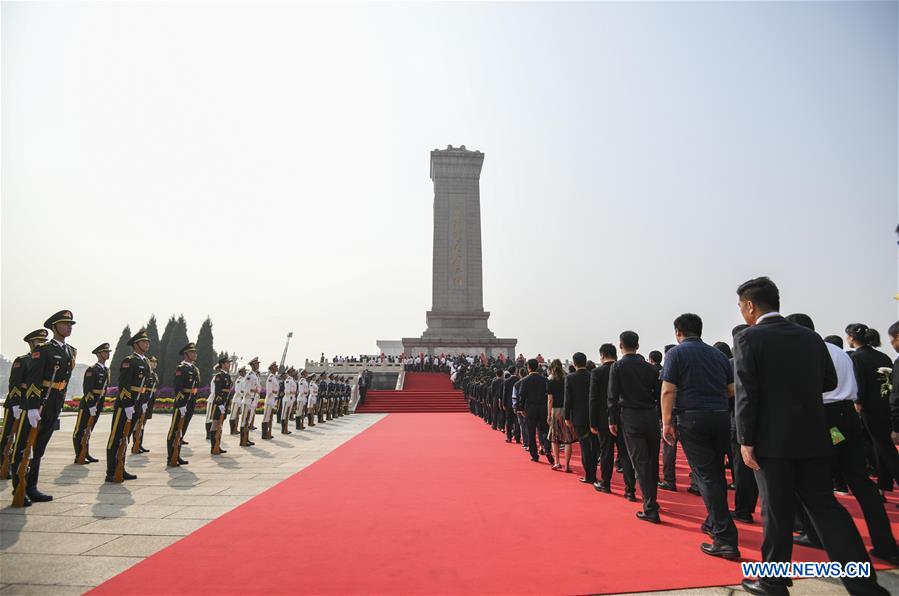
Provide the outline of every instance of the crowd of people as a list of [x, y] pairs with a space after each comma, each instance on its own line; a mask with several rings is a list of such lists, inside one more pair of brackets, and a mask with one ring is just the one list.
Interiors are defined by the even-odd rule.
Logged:
[[[387, 355], [382, 353], [378, 355], [340, 356], [334, 356], [329, 362], [336, 364], [365, 364], [388, 363], [401, 363], [401, 356]], [[324, 364], [328, 361], [322, 352], [320, 359], [320, 363]]]
[[[236, 379], [231, 376], [231, 357], [220, 357], [210, 380], [201, 379], [195, 343], [189, 343], [180, 350], [182, 360], [169, 380], [175, 393], [167, 440], [167, 466], [176, 467], [190, 463], [181, 457], [181, 446], [189, 443], [184, 439], [197, 405], [199, 389], [204, 381], [210, 385], [206, 406], [206, 434], [212, 456], [228, 452], [221, 445], [226, 419], [232, 435], [240, 435], [240, 447], [253, 446], [251, 437], [261, 400], [261, 439], [273, 440], [272, 425], [278, 423], [282, 434], [292, 434], [288, 427], [292, 419], [298, 431], [349, 414], [354, 381], [350, 377], [324, 373], [315, 374], [289, 367], [283, 370], [273, 361], [263, 377], [258, 356], [238, 371]], [[71, 310], [56, 312], [40, 328], [23, 337], [30, 351], [16, 358], [12, 364], [0, 438], [0, 479], [12, 479], [14, 508], [53, 500], [38, 489], [41, 461], [58, 422], [78, 351], [67, 342], [75, 324]], [[127, 452], [136, 455], [150, 451], [142, 444], [147, 422], [152, 419], [160, 380], [156, 372], [156, 358], [148, 355], [151, 340], [143, 328], [127, 341], [133, 352], [119, 362], [119, 384], [111, 410], [111, 428], [106, 447], [106, 482], [118, 483], [138, 478], [125, 468]], [[84, 372], [83, 395], [78, 401], [78, 412], [72, 437], [76, 465], [99, 462], [90, 452], [90, 437], [105, 406], [109, 377], [110, 344], [104, 342], [92, 351], [97, 361]], [[371, 384], [364, 370], [356, 377], [357, 384]]]
[[[753, 514], [760, 499], [763, 528], [762, 556], [765, 562], [790, 562], [793, 543], [825, 549], [832, 562], [870, 562], [869, 555], [899, 566], [899, 549], [886, 512], [884, 495], [899, 479], [899, 365], [880, 350], [880, 332], [858, 322], [846, 326], [846, 346], [840, 336], [819, 337], [810, 316], [800, 313], [781, 316], [779, 289], [768, 277], [748, 280], [738, 288], [739, 309], [745, 323], [733, 328], [731, 342], [705, 343], [701, 317], [686, 313], [673, 320], [674, 343], [643, 358], [638, 333], [629, 330], [620, 333], [617, 344], [601, 344], [596, 364], [581, 352], [574, 353], [567, 371], [560, 360], [487, 358], [462, 355], [449, 359], [453, 382], [464, 391], [471, 412], [503, 436], [506, 443], [520, 444], [533, 462], [544, 456], [554, 471], [571, 472], [572, 446], [578, 443], [583, 474], [579, 481], [601, 493], [611, 494], [613, 473], [622, 474], [625, 498], [636, 503], [638, 486], [642, 504], [636, 519], [657, 525], [662, 520], [657, 490], [679, 491], [674, 467], [680, 444], [690, 468], [690, 492], [702, 498], [707, 515], [700, 528], [711, 538], [699, 547], [710, 556], [740, 559], [738, 523], [754, 524]], [[862, 510], [873, 546], [868, 552], [851, 517], [833, 495], [850, 491]], [[753, 594], [787, 594], [791, 579], [784, 577], [746, 578], [742, 587]], [[870, 577], [846, 577], [841, 580], [850, 594], [885, 594], [872, 567]], [[898, 321], [887, 330], [893, 349], [899, 351]], [[734, 511], [728, 508], [728, 489], [734, 490]]]

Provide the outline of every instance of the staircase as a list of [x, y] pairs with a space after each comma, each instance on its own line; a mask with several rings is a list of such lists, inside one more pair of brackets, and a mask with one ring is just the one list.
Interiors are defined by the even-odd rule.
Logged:
[[397, 413], [402, 412], [413, 413], [432, 412], [436, 413], [449, 412], [467, 412], [468, 408], [461, 390], [454, 389], [447, 373], [419, 373], [407, 372], [405, 376], [404, 387], [402, 391], [369, 390], [364, 403], [356, 408], [355, 413]]

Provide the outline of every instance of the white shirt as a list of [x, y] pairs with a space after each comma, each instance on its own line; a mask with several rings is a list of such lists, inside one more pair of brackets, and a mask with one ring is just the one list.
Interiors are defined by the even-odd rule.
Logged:
[[852, 359], [840, 348], [828, 342], [825, 342], [837, 373], [837, 386], [834, 390], [823, 393], [823, 402], [826, 404], [845, 400], [856, 401], [857, 399], [858, 388], [853, 366]]
[[779, 312], [775, 311], [771, 311], [773, 312], [765, 313], [766, 314], [760, 316], [756, 321], [756, 325], [758, 324], [765, 319], [768, 318], [776, 316], [781, 316]]

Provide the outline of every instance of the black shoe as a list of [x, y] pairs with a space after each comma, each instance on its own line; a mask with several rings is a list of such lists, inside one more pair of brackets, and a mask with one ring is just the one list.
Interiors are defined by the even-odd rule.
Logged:
[[33, 502], [48, 502], [53, 500], [52, 496], [45, 494], [41, 492], [35, 487], [26, 487], [26, 496]]
[[593, 484], [595, 490], [602, 493], [611, 494], [611, 488], [601, 481], [598, 481]]
[[123, 480], [132, 480], [137, 479], [137, 476], [126, 471], [123, 471]]
[[114, 476], [111, 474], [106, 474], [105, 478], [105, 482], [117, 482], [114, 480]]
[[728, 490], [735, 490], [736, 488], [735, 483], [731, 483], [727, 485]]
[[677, 489], [675, 485], [666, 481], [662, 481], [658, 483], [658, 487], [661, 489], [674, 492], [677, 492]]
[[220, 448], [220, 454], [224, 454], [228, 452], [227, 451], [223, 449]]
[[710, 537], [714, 538], [712, 531], [712, 529], [708, 526], [704, 524], [700, 525], [700, 529], [702, 532]]
[[824, 549], [820, 542], [812, 541], [807, 534], [801, 534], [793, 536], [793, 544], [818, 549]]
[[99, 460], [95, 458], [88, 454], [85, 459], [86, 462], [89, 463], [95, 463], [99, 461]]
[[547, 455], [547, 459], [549, 464], [551, 465], [555, 465], [555, 461], [552, 455]]
[[848, 487], [844, 484], [842, 485], [834, 485], [833, 489], [833, 493], [834, 492], [841, 495], [848, 495], [849, 493]]
[[188, 441], [184, 440], [182, 440], [181, 443], [183, 445], [188, 445], [189, 443]]
[[657, 513], [653, 514], [648, 514], [643, 511], [636, 512], [636, 517], [642, 521], [646, 521], [650, 523], [656, 524], [660, 524], [660, 518]]
[[697, 486], [691, 485], [687, 490], [687, 492], [697, 496], [701, 496], [701, 494]]
[[703, 543], [699, 546], [703, 552], [711, 556], [719, 557], [727, 559], [740, 559], [740, 552], [736, 547], [722, 544], [715, 544]]
[[731, 514], [734, 520], [744, 523], [750, 524], [754, 523], [754, 519], [751, 514], [740, 514], [735, 511]]
[[591, 480], [585, 477], [579, 477], [578, 480], [581, 483], [593, 484], [595, 481], [596, 480]]
[[253, 442], [248, 440], [247, 442], [247, 446], [253, 446], [256, 444]]
[[761, 579], [751, 580], [745, 579], [740, 583], [743, 590], [752, 594], [763, 596], [789, 596], [789, 592], [786, 586], [768, 583]]
[[179, 457], [178, 460], [178, 465], [185, 465], [189, 463], [188, 460], [185, 460]]
[[623, 469], [620, 465], [616, 465], [615, 467], [615, 471], [619, 473], [623, 473]]
[[891, 553], [883, 553], [875, 549], [871, 549], [869, 552], [871, 556], [875, 557], [888, 562], [895, 566], [899, 566], [899, 550], [894, 551]]
[[539, 462], [539, 458], [531, 458], [529, 459], [533, 462]]
[[140, 453], [146, 453], [150, 452], [150, 450], [145, 448], [141, 446], [139, 449]]
[[624, 495], [626, 500], [627, 500], [631, 502], [637, 502], [637, 499], [634, 491], [626, 491]]

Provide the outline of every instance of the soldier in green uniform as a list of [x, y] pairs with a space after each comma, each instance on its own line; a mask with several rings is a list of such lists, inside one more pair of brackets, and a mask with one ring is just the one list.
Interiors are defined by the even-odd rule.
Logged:
[[127, 450], [121, 443], [126, 442], [131, 428], [135, 422], [135, 404], [139, 402], [141, 396], [148, 387], [150, 380], [150, 367], [146, 354], [150, 346], [150, 341], [146, 330], [142, 329], [127, 342], [133, 349], [132, 354], [126, 356], [120, 364], [118, 385], [119, 390], [113, 409], [113, 419], [109, 438], [107, 444], [107, 465], [106, 482], [118, 482], [115, 476], [116, 469], [120, 459], [123, 471], [122, 480], [133, 480], [137, 476], [124, 471], [124, 461]]
[[218, 360], [217, 370], [214, 375], [212, 383], [215, 393], [207, 401], [207, 407], [212, 407], [212, 442], [211, 451], [213, 455], [228, 453], [221, 446], [221, 440], [227, 404], [232, 391], [232, 379], [228, 371], [231, 360], [227, 355]]
[[10, 371], [7, 397], [4, 403], [4, 419], [2, 429], [0, 433], [0, 479], [6, 479], [10, 478], [15, 442], [15, 433], [22, 411], [22, 398], [27, 388], [26, 381], [26, 373], [31, 354], [38, 346], [46, 341], [49, 333], [44, 329], [38, 329], [25, 336], [24, 341], [29, 345], [29, 352], [14, 359]]
[[[26, 389], [24, 397], [23, 413], [20, 418], [16, 433], [16, 440], [12, 471], [14, 496], [21, 477], [25, 477], [25, 497], [20, 506], [28, 506], [33, 502], [52, 501], [52, 496], [42, 493], [37, 487], [42, 457], [53, 432], [64, 403], [66, 389], [75, 365], [77, 350], [66, 343], [66, 338], [70, 336], [75, 323], [71, 310], [61, 310], [45, 321], [44, 326], [52, 332], [53, 336], [48, 342], [38, 346], [32, 352], [26, 373]], [[30, 442], [33, 446], [29, 459], [26, 449]], [[24, 469], [25, 457], [28, 461], [27, 474]], [[14, 497], [13, 505], [19, 505]], [[36, 435], [31, 437], [33, 427]]]
[[138, 405], [135, 411], [135, 421], [132, 427], [132, 454], [139, 454], [148, 453], [150, 450], [144, 447], [143, 443], [146, 427], [146, 422], [152, 418], [152, 413], [159, 381], [158, 376], [155, 371], [158, 361], [155, 356], [151, 356], [147, 358], [149, 368], [147, 380]]
[[170, 428], [167, 437], [168, 466], [180, 466], [190, 463], [180, 457], [180, 446], [185, 443], [182, 438], [187, 429], [186, 425], [188, 409], [191, 400], [196, 398], [200, 379], [200, 372], [194, 363], [197, 357], [197, 350], [194, 343], [190, 342], [178, 352], [184, 357], [174, 373], [174, 384], [175, 398]]
[[[83, 395], [79, 403], [78, 415], [73, 433], [73, 444], [76, 464], [93, 463], [99, 461], [89, 454], [90, 433], [86, 430], [90, 427], [91, 433], [103, 407], [109, 375], [108, 369], [105, 363], [109, 358], [111, 352], [109, 343], [103, 343], [91, 352], [97, 357], [97, 362], [85, 371], [83, 379]], [[84, 450], [84, 460], [79, 456]]]

